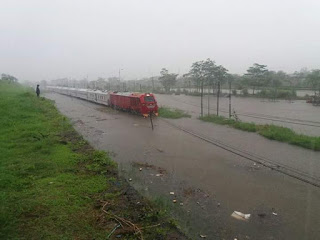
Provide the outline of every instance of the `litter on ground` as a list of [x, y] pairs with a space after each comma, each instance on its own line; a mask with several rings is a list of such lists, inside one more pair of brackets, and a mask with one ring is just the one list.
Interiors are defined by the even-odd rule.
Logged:
[[231, 215], [231, 217], [233, 217], [239, 220], [249, 220], [249, 219], [251, 215], [252, 214], [245, 214], [241, 212], [237, 211], [234, 211]]

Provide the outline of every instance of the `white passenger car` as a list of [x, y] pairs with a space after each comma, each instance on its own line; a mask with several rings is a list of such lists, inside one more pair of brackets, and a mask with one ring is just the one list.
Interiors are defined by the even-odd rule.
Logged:
[[105, 92], [98, 90], [81, 89], [75, 88], [62, 87], [52, 86], [48, 86], [47, 89], [54, 92], [74, 97], [77, 97], [86, 100], [98, 103], [109, 106], [109, 98], [110, 96], [108, 92]]

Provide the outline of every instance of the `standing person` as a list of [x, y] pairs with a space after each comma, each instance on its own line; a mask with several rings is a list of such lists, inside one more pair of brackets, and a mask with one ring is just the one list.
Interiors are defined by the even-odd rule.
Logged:
[[40, 90], [39, 85], [38, 83], [36, 90], [37, 97], [41, 96], [40, 95]]

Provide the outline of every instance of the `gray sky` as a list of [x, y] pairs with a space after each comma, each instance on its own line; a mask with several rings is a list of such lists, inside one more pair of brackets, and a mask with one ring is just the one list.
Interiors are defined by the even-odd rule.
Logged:
[[303, 67], [320, 68], [320, 0], [174, 0], [68, 0], [0, 0], [0, 73], [12, 74], [22, 80], [47, 80], [62, 77], [82, 78], [88, 75], [90, 80], [100, 77], [117, 76], [119, 67], [123, 69], [121, 75], [126, 79], [130, 79], [158, 75], [161, 68], [166, 67], [170, 71], [183, 74], [188, 71], [193, 62], [210, 58], [223, 65], [232, 73], [242, 73], [255, 62], [268, 65], [269, 69], [292, 72]]

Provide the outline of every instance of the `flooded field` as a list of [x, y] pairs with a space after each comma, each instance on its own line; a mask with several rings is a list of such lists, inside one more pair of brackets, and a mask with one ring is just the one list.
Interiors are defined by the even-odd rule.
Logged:
[[[297, 89], [299, 90], [295, 90], [298, 97], [305, 97], [306, 95], [310, 96], [314, 95], [314, 91], [310, 90], [305, 90]], [[184, 91], [185, 90], [189, 92], [198, 92], [199, 90], [195, 88], [180, 88], [180, 91]], [[248, 88], [250, 89], [247, 89], [250, 94], [256, 93], [256, 94], [262, 90], [256, 89], [255, 90]], [[221, 93], [229, 94], [229, 89], [220, 89]], [[234, 90], [238, 93], [236, 94], [242, 94], [242, 90], [237, 89], [232, 89], [234, 92]], [[204, 93], [208, 93], [208, 92], [212, 93], [212, 89], [208, 90], [207, 88], [204, 88]], [[177, 92], [178, 90], [177, 88], [173, 88], [172, 90]]]
[[[165, 121], [160, 118], [155, 119], [155, 128], [152, 132], [148, 119], [126, 113], [114, 111], [106, 107], [81, 100], [56, 94], [47, 94], [48, 98], [55, 100], [58, 109], [71, 120], [77, 130], [96, 148], [112, 152], [122, 174], [130, 183], [144, 195], [164, 206], [178, 219], [181, 226], [193, 239], [200, 239], [200, 235], [207, 235], [206, 239], [318, 239], [320, 235], [320, 189], [317, 187], [282, 173], [275, 168], [266, 167], [249, 159], [261, 158], [272, 161], [273, 164], [289, 171], [302, 173], [315, 182], [320, 184], [320, 154], [316, 152], [265, 139], [257, 135], [203, 122], [195, 118]], [[184, 96], [172, 96], [158, 95], [158, 103], [187, 110], [195, 116], [199, 115], [198, 109], [195, 105], [199, 104], [199, 98]], [[297, 114], [290, 111], [285, 103], [264, 103], [257, 100], [254, 104], [259, 114], [268, 113], [271, 104], [277, 104], [278, 117], [298, 118]], [[217, 139], [235, 150], [232, 152], [180, 130], [186, 129], [213, 142]], [[234, 210], [252, 215], [247, 222], [230, 217]], [[237, 107], [245, 112], [247, 104], [244, 99], [239, 99]], [[246, 152], [250, 157], [236, 155], [236, 150]], [[317, 121], [310, 112], [308, 120]], [[182, 103], [175, 105], [177, 99]], [[265, 106], [263, 111], [261, 106]]]
[[[306, 103], [304, 100], [295, 100], [292, 102], [285, 100], [278, 100], [274, 102], [265, 99], [251, 98], [233, 97], [231, 100], [231, 109], [235, 111], [241, 121], [253, 122], [263, 124], [274, 124], [290, 128], [299, 133], [314, 136], [320, 136], [320, 107], [316, 107]], [[158, 94], [157, 98], [159, 105], [161, 105], [181, 109], [190, 113], [195, 117], [199, 116], [201, 112], [200, 105], [200, 97], [181, 95], [164, 95]], [[203, 101], [204, 105], [204, 114], [216, 114], [217, 98], [210, 95], [208, 103], [208, 96], [205, 96]], [[220, 105], [219, 114], [223, 116], [229, 116], [229, 99], [225, 97], [220, 97]]]

